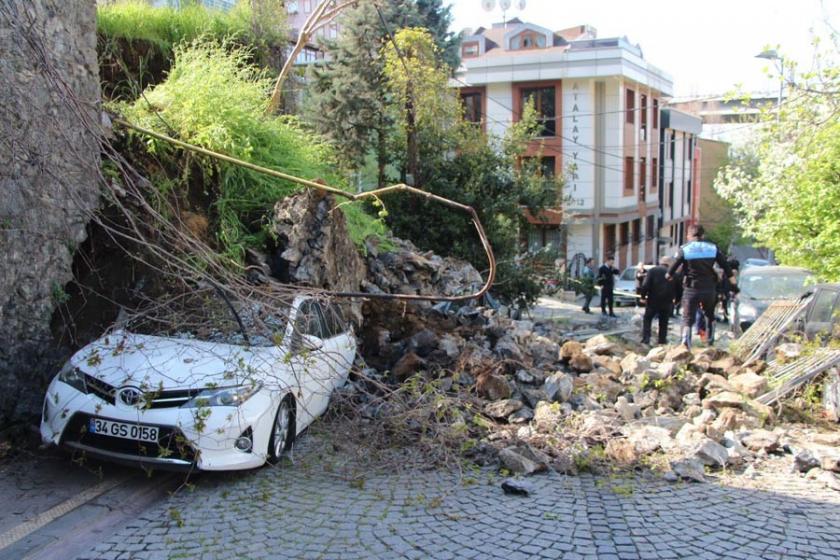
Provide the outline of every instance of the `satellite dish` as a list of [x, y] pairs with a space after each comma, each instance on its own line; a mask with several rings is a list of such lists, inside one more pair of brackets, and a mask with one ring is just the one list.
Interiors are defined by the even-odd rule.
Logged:
[[485, 11], [492, 11], [495, 7], [495, 0], [482, 0], [482, 6]]
[[524, 10], [526, 6], [527, 0], [518, 0], [517, 5], [518, 9], [520, 10]]
[[506, 12], [511, 6], [511, 0], [500, 0], [499, 4], [501, 9]]

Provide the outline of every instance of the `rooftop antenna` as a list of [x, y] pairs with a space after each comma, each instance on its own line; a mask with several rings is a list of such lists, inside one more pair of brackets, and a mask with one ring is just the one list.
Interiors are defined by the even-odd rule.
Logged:
[[[506, 12], [512, 7], [512, 0], [499, 0], [498, 4], [503, 13], [503, 25], [506, 30], [507, 27], [507, 19]], [[491, 12], [496, 8], [496, 0], [482, 0], [481, 4], [483, 9], [486, 11]], [[516, 8], [521, 11], [525, 9], [528, 0], [517, 0], [516, 4]]]

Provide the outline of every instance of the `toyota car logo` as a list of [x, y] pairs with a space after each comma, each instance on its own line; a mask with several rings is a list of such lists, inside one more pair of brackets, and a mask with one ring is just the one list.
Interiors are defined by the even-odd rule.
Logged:
[[135, 387], [123, 387], [118, 391], [117, 396], [119, 402], [127, 406], [133, 406], [140, 407], [143, 403], [143, 394], [141, 390]]

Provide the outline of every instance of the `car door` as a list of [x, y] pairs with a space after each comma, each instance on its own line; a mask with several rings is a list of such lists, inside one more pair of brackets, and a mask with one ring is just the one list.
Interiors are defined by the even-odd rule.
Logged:
[[292, 326], [290, 349], [291, 358], [289, 363], [302, 391], [298, 400], [299, 412], [308, 417], [313, 418], [318, 416], [326, 409], [332, 387], [330, 383], [330, 370], [324, 353], [324, 337], [328, 333], [317, 301], [313, 299], [304, 299], [299, 303]]
[[355, 338], [349, 324], [344, 317], [340, 307], [335, 302], [326, 302], [319, 306], [328, 332], [324, 342], [324, 358], [329, 369], [329, 383], [333, 389], [342, 385], [346, 380], [355, 358], [356, 348]]
[[805, 333], [808, 339], [812, 339], [819, 335], [832, 334], [833, 322], [837, 320], [836, 315], [838, 291], [827, 287], [820, 287], [814, 296], [811, 304], [808, 309], [805, 327]]

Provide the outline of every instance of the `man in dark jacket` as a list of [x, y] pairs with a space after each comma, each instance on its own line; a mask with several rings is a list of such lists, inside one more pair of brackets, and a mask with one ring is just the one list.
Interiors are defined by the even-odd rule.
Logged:
[[689, 242], [680, 248], [666, 275], [667, 279], [672, 281], [677, 269], [682, 266], [684, 271], [684, 289], [681, 303], [683, 317], [681, 342], [690, 348], [691, 342], [691, 325], [698, 307], [702, 306], [707, 320], [710, 344], [714, 342], [714, 310], [716, 305], [718, 276], [714, 267], [716, 263], [724, 272], [724, 276], [734, 287], [735, 280], [728, 262], [715, 244], [704, 239], [704, 229], [699, 223], [689, 227]]
[[651, 336], [651, 326], [653, 318], [657, 316], [659, 320], [658, 337], [658, 344], [667, 344], [668, 325], [671, 314], [673, 298], [673, 282], [666, 279], [670, 259], [662, 256], [658, 265], [648, 270], [644, 282], [641, 287], [640, 292], [641, 297], [646, 306], [643, 320], [642, 343], [649, 344]]
[[614, 313], [614, 290], [615, 280], [614, 276], [620, 274], [619, 270], [613, 266], [614, 260], [613, 256], [608, 256], [604, 264], [600, 267], [598, 272], [597, 283], [601, 288], [601, 304], [602, 314], [606, 315], [608, 305], [610, 317], [617, 317]]

